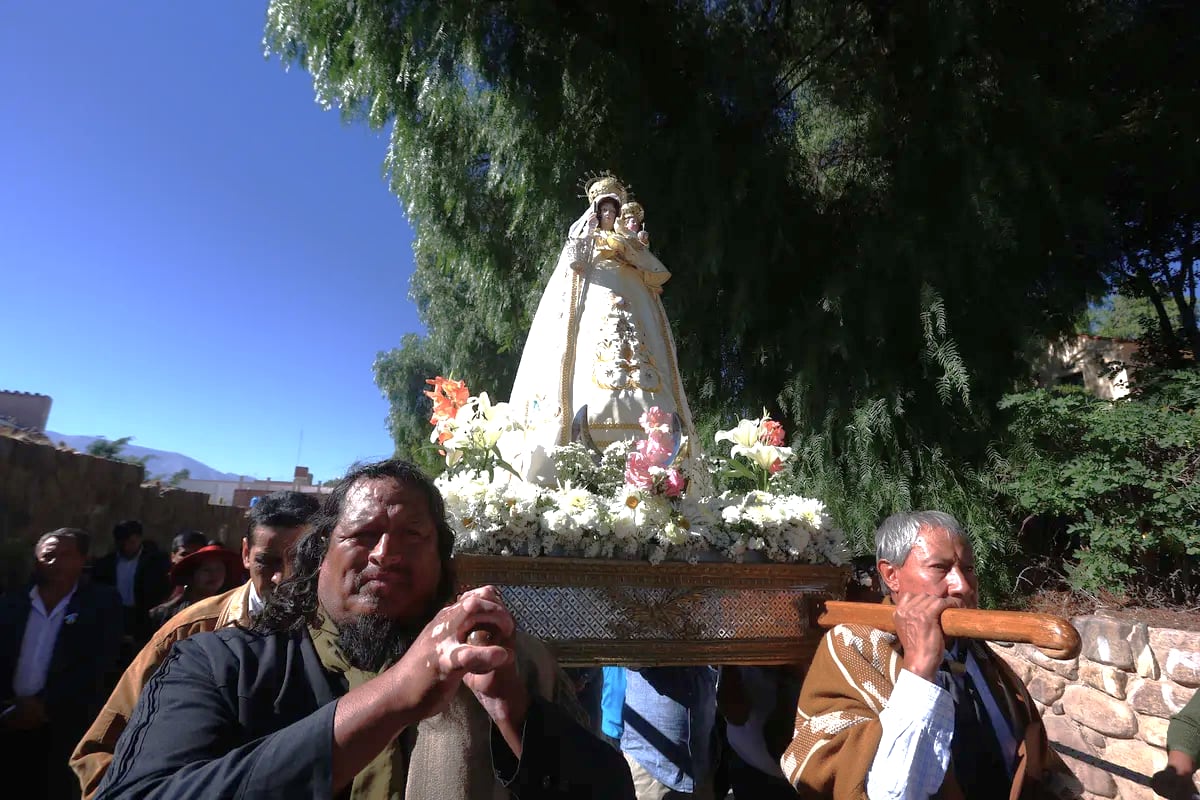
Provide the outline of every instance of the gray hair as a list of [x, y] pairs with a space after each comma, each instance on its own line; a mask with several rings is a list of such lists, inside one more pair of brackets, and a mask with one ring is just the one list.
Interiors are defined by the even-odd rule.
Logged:
[[957, 539], [966, 539], [966, 533], [956, 519], [951, 515], [944, 512], [928, 510], [930, 511], [902, 512], [891, 515], [880, 525], [875, 534], [876, 557], [877, 561], [886, 561], [899, 568], [905, 562], [922, 528], [942, 529]]

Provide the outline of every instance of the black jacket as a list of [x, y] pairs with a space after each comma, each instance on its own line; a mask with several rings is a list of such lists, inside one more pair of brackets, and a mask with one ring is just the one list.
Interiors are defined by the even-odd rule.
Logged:
[[[94, 800], [118, 798], [332, 798], [333, 727], [336, 699], [347, 691], [341, 677], [325, 671], [307, 633], [265, 636], [235, 627], [196, 635], [174, 645], [166, 660], [144, 689], [128, 727], [118, 742], [113, 759]], [[502, 776], [513, 795], [523, 800], [605, 798], [634, 799], [632, 779], [622, 756], [552, 704], [535, 698], [527, 715], [523, 755], [514, 773]], [[493, 735], [494, 764], [514, 761], [498, 735]]]
[[[123, 618], [120, 596], [113, 588], [91, 583], [83, 579], [69, 603], [53, 649], [45, 686], [40, 696], [46, 708], [54, 735], [69, 738], [71, 746], [79, 739], [97, 713], [107, 694], [106, 681], [114, 669], [120, 644]], [[0, 597], [0, 699], [12, 697], [12, 684], [28, 619], [32, 606], [28, 586]]]
[[[152, 542], [143, 542], [134, 577], [134, 596], [138, 625], [137, 636], [144, 638], [149, 635], [149, 611], [164, 601], [170, 593], [171, 587], [169, 578], [170, 558]], [[118, 554], [114, 552], [98, 558], [93, 564], [91, 571], [92, 581], [116, 588], [117, 584], [117, 566]]]

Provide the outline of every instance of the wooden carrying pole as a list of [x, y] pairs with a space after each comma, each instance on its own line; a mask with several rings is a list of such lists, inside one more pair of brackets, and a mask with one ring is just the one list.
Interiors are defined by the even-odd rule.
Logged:
[[[944, 611], [941, 617], [942, 628], [946, 636], [1031, 644], [1047, 656], [1057, 659], [1069, 659], [1078, 656], [1081, 645], [1079, 634], [1066, 619], [1049, 614], [952, 608]], [[863, 603], [840, 601], [825, 601], [817, 620], [818, 625], [828, 628], [841, 624], [859, 624], [894, 633], [894, 606], [874, 603]]]

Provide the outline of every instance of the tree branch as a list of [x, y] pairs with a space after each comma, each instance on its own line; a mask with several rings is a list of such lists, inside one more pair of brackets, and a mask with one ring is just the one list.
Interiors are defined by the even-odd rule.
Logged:
[[840, 42], [829, 51], [824, 57], [819, 64], [814, 64], [811, 69], [792, 83], [789, 87], [775, 102], [772, 107], [772, 111], [776, 110], [787, 99], [799, 88], [810, 79], [818, 67], [833, 58], [839, 51], [845, 47], [849, 40], [843, 37]]
[[[1170, 276], [1168, 281], [1179, 315], [1181, 331], [1188, 343], [1195, 357], [1200, 357], [1200, 328], [1198, 328], [1194, 307], [1194, 282], [1193, 275], [1196, 253], [1191, 234], [1191, 222], [1184, 224], [1185, 240], [1180, 244], [1180, 267], [1177, 276]], [[1191, 294], [1191, 303], [1187, 294]]]
[[1161, 332], [1173, 352], [1177, 355], [1177, 349], [1174, 344], [1175, 338], [1173, 327], [1160, 293], [1155, 285], [1150, 272], [1140, 258], [1134, 265], [1134, 275], [1141, 288], [1141, 293], [1151, 301], [1155, 308]]

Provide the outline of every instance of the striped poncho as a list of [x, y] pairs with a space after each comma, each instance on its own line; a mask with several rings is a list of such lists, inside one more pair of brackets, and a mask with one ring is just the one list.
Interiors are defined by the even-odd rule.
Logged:
[[[882, 727], [878, 716], [887, 703], [904, 661], [895, 635], [861, 625], [840, 625], [830, 630], [821, 641], [806, 678], [798, 703], [794, 736], [781, 759], [782, 771], [802, 797], [820, 797], [838, 800], [865, 800], [867, 775], [880, 743]], [[981, 659], [991, 691], [1015, 721], [1019, 739], [1011, 799], [1078, 797], [1078, 784], [1049, 747], [1043, 724], [1031, 697], [1014, 673], [998, 657]], [[964, 797], [951, 768], [937, 797], [952, 800]]]

